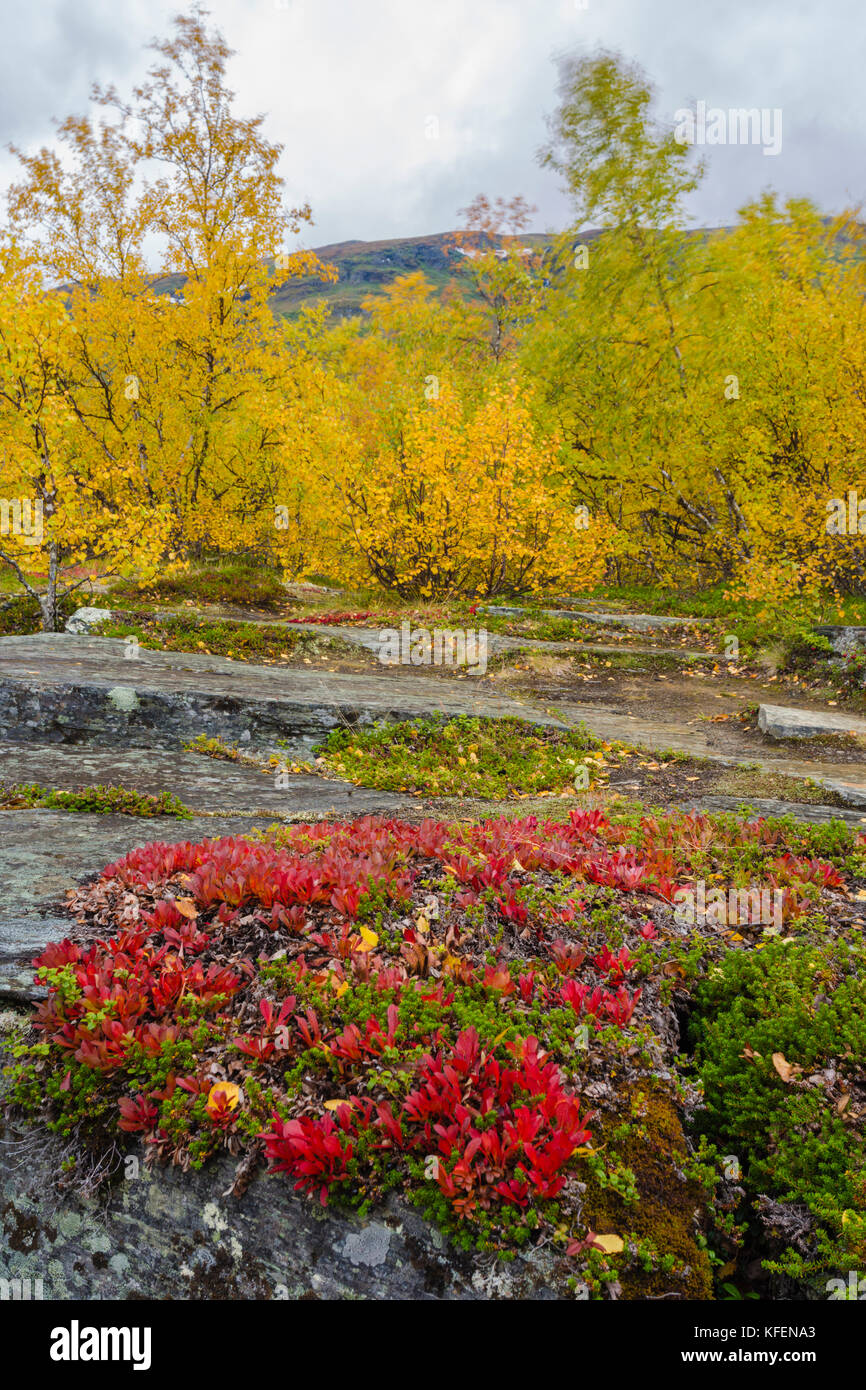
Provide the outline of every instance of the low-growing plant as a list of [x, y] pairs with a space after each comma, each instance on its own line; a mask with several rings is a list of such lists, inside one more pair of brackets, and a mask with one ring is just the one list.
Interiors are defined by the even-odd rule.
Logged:
[[173, 575], [165, 575], [148, 582], [121, 580], [112, 586], [111, 599], [125, 598], [137, 601], [158, 600], [172, 602], [192, 601], [197, 603], [224, 604], [271, 611], [288, 608], [293, 602], [276, 571], [235, 561], [208, 567], [186, 570]]
[[866, 948], [860, 940], [831, 939], [798, 942], [772, 941], [759, 953], [731, 952], [697, 989], [692, 1028], [705, 1105], [700, 1128], [724, 1149], [737, 1154], [750, 1191], [805, 1204], [814, 1220], [808, 1249], [789, 1247], [772, 1265], [794, 1276], [829, 1271], [866, 1258], [866, 1148], [860, 1099], [866, 1084], [866, 1005], [861, 984], [866, 967]]
[[537, 725], [514, 718], [494, 719], [435, 715], [428, 719], [381, 724], [371, 728], [341, 728], [332, 731], [317, 751], [320, 766], [357, 784], [383, 789], [419, 791], [431, 795], [499, 798], [543, 792], [573, 793], [575, 780], [581, 773], [584, 788], [596, 781], [604, 765], [600, 742], [582, 726], [574, 731]]
[[111, 785], [93, 785], [74, 790], [50, 789], [37, 784], [0, 783], [0, 808], [7, 809], [31, 808], [46, 808], [98, 814], [120, 814], [143, 817], [166, 816], [183, 819], [192, 818], [192, 812], [176, 796], [166, 791], [155, 795]]

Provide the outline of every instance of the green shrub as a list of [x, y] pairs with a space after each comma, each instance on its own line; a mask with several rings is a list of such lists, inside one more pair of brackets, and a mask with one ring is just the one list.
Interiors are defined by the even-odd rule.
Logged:
[[737, 1155], [749, 1189], [781, 1199], [805, 1203], [815, 1219], [815, 1246], [808, 1259], [790, 1248], [776, 1266], [795, 1276], [842, 1267], [866, 1257], [866, 1144], [855, 1101], [863, 1085], [866, 1060], [866, 999], [861, 982], [866, 971], [866, 946], [838, 940], [808, 944], [774, 941], [758, 952], [732, 952], [698, 989], [692, 1026], [706, 1106], [701, 1128], [726, 1151]]
[[100, 814], [123, 814], [143, 817], [166, 816], [188, 819], [193, 815], [182, 802], [168, 791], [153, 795], [114, 786], [95, 785], [72, 791], [46, 788], [38, 784], [0, 783], [0, 809], [45, 808]]
[[579, 769], [586, 769], [587, 784], [591, 783], [594, 771], [603, 764], [599, 741], [584, 728], [565, 730], [535, 725], [516, 718], [449, 718], [436, 714], [432, 718], [333, 731], [319, 749], [320, 763], [338, 775], [361, 785], [394, 790], [416, 790], [431, 794], [498, 798], [511, 795], [571, 791]]
[[[30, 635], [42, 631], [42, 617], [38, 602], [27, 596], [0, 601], [0, 636], [15, 635]], [[89, 600], [80, 593], [63, 596], [58, 603], [61, 629], [69, 616]]]
[[281, 609], [292, 602], [276, 573], [265, 568], [235, 562], [216, 567], [210, 567], [158, 578], [146, 583], [124, 580], [111, 589], [111, 599], [148, 600], [155, 599], [166, 602], [190, 601], [199, 603], [226, 604], [270, 610]]
[[800, 632], [784, 641], [779, 670], [785, 673], [813, 676], [817, 674], [828, 675], [826, 660], [832, 652], [831, 644], [826, 637], [810, 633]]

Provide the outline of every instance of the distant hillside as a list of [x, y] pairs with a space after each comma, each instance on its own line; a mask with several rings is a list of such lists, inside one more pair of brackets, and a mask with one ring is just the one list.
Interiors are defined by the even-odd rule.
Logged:
[[[361, 301], [369, 295], [383, 292], [398, 276], [421, 271], [438, 292], [450, 282], [465, 282], [465, 256], [456, 249], [451, 240], [454, 234], [449, 232], [411, 238], [364, 242], [355, 240], [312, 248], [320, 260], [336, 267], [339, 277], [336, 283], [323, 282], [315, 277], [286, 277], [270, 297], [275, 313], [289, 317], [295, 316], [304, 305], [327, 302], [334, 317], [354, 317], [362, 314]], [[182, 290], [183, 276], [169, 275], [155, 280], [153, 287], [157, 294], [177, 294]], [[540, 233], [528, 233], [520, 239], [520, 244], [541, 250], [550, 245], [553, 237]], [[590, 232], [577, 239], [591, 241], [598, 233]], [[281, 272], [273, 270], [276, 278]]]
[[[340, 276], [336, 284], [324, 284], [315, 278], [287, 279], [271, 298], [276, 313], [292, 316], [303, 304], [327, 301], [335, 317], [351, 317], [361, 313], [361, 301], [370, 294], [380, 293], [399, 276], [420, 271], [439, 292], [449, 282], [465, 279], [465, 257], [450, 243], [454, 233], [440, 233], [401, 240], [351, 241], [314, 248], [319, 259], [336, 266]], [[521, 238], [521, 244], [542, 249], [550, 243], [551, 237], [532, 232]]]
[[[454, 233], [446, 232], [411, 238], [370, 241], [354, 240], [312, 248], [320, 260], [336, 267], [339, 277], [336, 283], [325, 283], [314, 277], [279, 279], [280, 273], [270, 261], [277, 285], [271, 297], [274, 312], [293, 318], [304, 305], [326, 302], [335, 318], [354, 317], [362, 314], [361, 301], [369, 295], [381, 293], [399, 276], [421, 271], [438, 292], [451, 282], [466, 283], [466, 258], [453, 244]], [[183, 276], [169, 274], [153, 281], [155, 293], [182, 294]], [[554, 237], [541, 233], [526, 233], [519, 244], [542, 251], [552, 243]], [[729, 228], [699, 228], [690, 232], [693, 236], [708, 237]], [[597, 230], [576, 235], [575, 242], [591, 242], [600, 234]]]

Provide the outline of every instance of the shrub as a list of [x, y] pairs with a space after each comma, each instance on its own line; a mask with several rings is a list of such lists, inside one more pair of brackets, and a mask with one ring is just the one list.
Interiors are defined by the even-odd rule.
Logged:
[[807, 1205], [815, 1220], [813, 1247], [808, 1256], [789, 1247], [779, 1265], [793, 1275], [832, 1269], [866, 1257], [866, 1149], [857, 1099], [866, 1080], [866, 1003], [861, 982], [866, 971], [866, 946], [838, 940], [829, 942], [770, 942], [761, 952], [732, 952], [698, 989], [693, 1030], [706, 1107], [702, 1128], [732, 1153], [737, 1154], [751, 1190]]
[[603, 764], [600, 742], [584, 728], [565, 730], [531, 724], [516, 718], [492, 719], [435, 715], [431, 718], [360, 728], [333, 730], [319, 750], [320, 763], [335, 774], [362, 785], [395, 790], [416, 790], [431, 794], [498, 798], [544, 792], [572, 792], [578, 769], [587, 769], [586, 786]]

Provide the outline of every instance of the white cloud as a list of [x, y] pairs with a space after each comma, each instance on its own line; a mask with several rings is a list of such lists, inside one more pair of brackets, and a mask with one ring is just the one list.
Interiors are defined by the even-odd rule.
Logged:
[[[600, 0], [501, 0], [211, 0], [212, 16], [238, 54], [229, 72], [241, 109], [267, 111], [269, 136], [286, 144], [283, 169], [292, 201], [311, 201], [316, 221], [310, 243], [418, 235], [455, 226], [458, 210], [478, 193], [523, 194], [539, 205], [538, 227], [562, 226], [568, 209], [552, 175], [537, 168], [535, 153], [545, 136], [544, 115], [555, 107], [555, 53], [602, 43], [641, 63], [660, 89], [660, 111], [670, 119], [676, 109], [700, 98], [710, 105], [782, 107], [785, 144], [772, 161], [750, 147], [709, 149], [710, 172], [692, 207], [699, 222], [730, 222], [738, 206], [771, 183], [787, 194], [807, 194], [831, 209], [862, 197], [859, 46], [860, 0], [834, 0], [832, 8], [788, 0], [729, 0], [724, 6], [701, 0]], [[160, 0], [129, 0], [120, 9], [110, 0], [43, 0], [7, 25], [0, 63], [0, 136], [31, 145], [51, 139], [51, 118], [84, 109], [91, 81], [115, 81], [122, 90], [148, 66], [143, 46], [154, 34], [165, 33], [176, 5]], [[438, 119], [438, 138], [428, 138], [430, 116]], [[0, 160], [0, 179], [8, 178], [13, 165]]]

